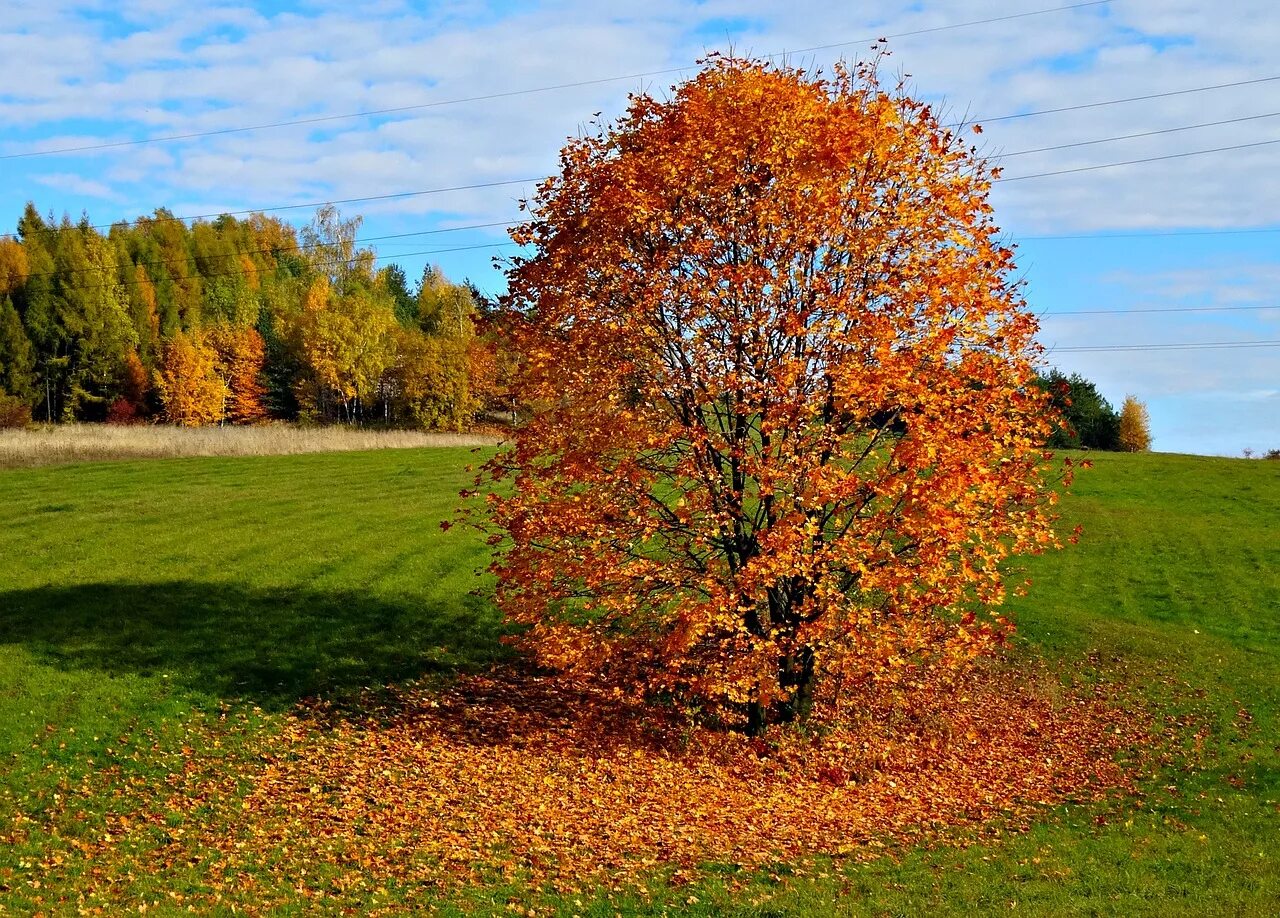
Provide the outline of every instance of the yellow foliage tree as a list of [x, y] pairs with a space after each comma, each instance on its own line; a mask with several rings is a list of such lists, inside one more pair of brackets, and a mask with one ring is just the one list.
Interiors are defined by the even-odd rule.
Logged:
[[0, 239], [0, 298], [13, 293], [24, 283], [29, 272], [28, 259], [24, 248], [21, 243], [13, 239]]
[[461, 429], [473, 418], [479, 406], [470, 385], [471, 351], [469, 342], [462, 339], [429, 335], [417, 329], [399, 329], [396, 338], [397, 360], [389, 375], [394, 393], [393, 400], [398, 418], [409, 419], [419, 427]]
[[375, 292], [359, 288], [346, 293], [336, 292], [327, 277], [322, 275], [313, 282], [296, 317], [297, 328], [292, 329], [303, 360], [313, 373], [317, 388], [317, 402], [334, 396], [341, 403], [343, 417], [353, 420], [362, 413], [364, 400], [376, 391], [383, 374], [393, 361], [395, 331], [399, 327], [390, 304]]
[[1138, 452], [1149, 451], [1152, 440], [1147, 409], [1144, 403], [1131, 395], [1126, 397], [1121, 410], [1119, 438], [1121, 449], [1130, 452]]
[[217, 423], [225, 417], [228, 389], [218, 372], [218, 353], [199, 336], [178, 334], [166, 346], [160, 368], [156, 374], [156, 386], [166, 420], [181, 426], [194, 427]]

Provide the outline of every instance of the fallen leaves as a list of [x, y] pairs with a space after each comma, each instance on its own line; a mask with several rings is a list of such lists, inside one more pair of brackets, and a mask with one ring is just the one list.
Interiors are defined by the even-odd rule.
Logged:
[[956, 827], [995, 820], [1015, 825], [1058, 801], [1092, 799], [1130, 785], [1123, 755], [1146, 741], [1144, 720], [1119, 710], [1100, 687], [1087, 694], [1067, 694], [1051, 677], [996, 667], [975, 671], [962, 686], [925, 685], [893, 703], [870, 704], [856, 723], [809, 733], [775, 730], [760, 739], [701, 727], [673, 711], [656, 713], [592, 687], [511, 669], [464, 678], [442, 693], [415, 687], [380, 694], [355, 711], [312, 702], [286, 718], [280, 731], [247, 733], [233, 756], [214, 749], [228, 731], [249, 731], [232, 716], [183, 747], [164, 788], [131, 788], [135, 813], [123, 805], [85, 855], [103, 869], [87, 899], [107, 895], [119, 878], [199, 865], [209, 897], [236, 888], [264, 908], [303, 896], [375, 905], [377, 891], [391, 885], [429, 895], [442, 889], [507, 880], [566, 891], [595, 886], [641, 885], [666, 870], [677, 882], [692, 879], [707, 862], [752, 869], [828, 856], [866, 858], [882, 853], [886, 841], [944, 837]]

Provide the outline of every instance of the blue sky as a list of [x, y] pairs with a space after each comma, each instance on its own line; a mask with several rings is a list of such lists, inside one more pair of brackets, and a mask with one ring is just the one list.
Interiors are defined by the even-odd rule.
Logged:
[[[180, 3], [172, 0], [9, 0], [0, 30], [0, 171], [0, 226], [11, 228], [26, 201], [102, 224], [164, 206], [183, 216], [534, 178], [554, 170], [559, 146], [597, 111], [616, 116], [633, 90], [664, 91], [680, 72], [375, 116], [73, 153], [31, 156], [35, 152], [381, 109], [685, 67], [711, 49], [763, 54], [844, 42], [841, 47], [794, 54], [793, 61], [820, 67], [867, 52], [858, 40], [1046, 9], [1071, 0], [967, 0], [833, 4], [655, 0], [645, 5], [564, 0], [555, 3], [237, 2]], [[1148, 402], [1157, 450], [1231, 455], [1280, 447], [1280, 349], [1077, 351], [1100, 346], [1280, 340], [1280, 309], [1239, 308], [1199, 312], [1113, 312], [1117, 310], [1266, 306], [1280, 299], [1280, 144], [1004, 183], [993, 191], [998, 220], [1019, 247], [1019, 264], [1053, 364], [1091, 377], [1117, 406], [1128, 392]], [[1280, 75], [1280, 17], [1269, 0], [1239, 0], [1228, 15], [1197, 0], [1114, 0], [1074, 9], [892, 39], [888, 69], [909, 74], [913, 93], [985, 123], [985, 153], [1002, 156], [1008, 178], [1280, 138], [1280, 81], [1011, 119], [1003, 116]], [[344, 213], [363, 213], [365, 238], [511, 220], [532, 183], [515, 184], [347, 205]], [[416, 275], [430, 261], [491, 291], [501, 288], [501, 226], [377, 241], [378, 253]], [[1030, 153], [1024, 151], [1177, 128], [1168, 133]], [[303, 222], [309, 210], [280, 212]]]

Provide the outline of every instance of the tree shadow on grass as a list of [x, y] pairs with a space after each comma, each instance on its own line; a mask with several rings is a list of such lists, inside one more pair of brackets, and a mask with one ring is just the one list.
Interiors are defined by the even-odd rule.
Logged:
[[244, 698], [269, 709], [282, 709], [306, 697], [340, 698], [360, 690], [431, 674], [473, 669], [508, 655], [499, 641], [503, 630], [499, 614], [488, 601], [466, 594], [444, 605], [352, 592], [320, 593], [303, 589], [250, 589], [222, 583], [168, 581], [132, 584], [93, 584], [0, 592], [0, 643], [23, 645], [41, 661], [64, 669], [167, 677], [175, 687], [222, 699]]

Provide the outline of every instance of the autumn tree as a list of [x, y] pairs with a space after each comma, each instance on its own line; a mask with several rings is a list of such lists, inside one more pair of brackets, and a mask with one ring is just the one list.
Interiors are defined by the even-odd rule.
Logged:
[[118, 386], [119, 394], [108, 409], [107, 421], [111, 423], [136, 423], [149, 413], [149, 398], [153, 388], [150, 375], [136, 353], [130, 352], [126, 357], [121, 372]]
[[166, 420], [177, 425], [193, 427], [217, 423], [225, 416], [228, 393], [226, 385], [218, 372], [218, 353], [200, 336], [179, 333], [166, 345], [160, 367], [156, 373], [156, 387]]
[[361, 217], [343, 218], [335, 205], [327, 204], [318, 209], [312, 221], [300, 231], [300, 238], [309, 267], [317, 274], [327, 277], [332, 288], [341, 295], [349, 292], [353, 281], [360, 284], [372, 276], [375, 256], [373, 250], [358, 248], [356, 236], [363, 221]]
[[517, 382], [521, 357], [518, 344], [512, 332], [512, 322], [519, 322], [519, 317], [507, 314], [497, 304], [489, 302], [478, 291], [472, 290], [473, 299], [482, 307], [476, 319], [476, 336], [472, 343], [470, 381], [473, 394], [480, 408], [505, 414], [512, 424], [516, 422], [520, 411]]
[[1121, 450], [1129, 452], [1142, 452], [1149, 451], [1152, 440], [1147, 409], [1144, 403], [1131, 395], [1126, 397], [1121, 409], [1118, 440]]
[[534, 250], [511, 265], [507, 307], [525, 315], [518, 327], [521, 399], [535, 413], [489, 465], [498, 603], [543, 663], [654, 694], [675, 695], [756, 730], [801, 715], [842, 687], [883, 685], [909, 665], [960, 665], [1003, 634], [1001, 560], [1052, 543], [1040, 448], [1052, 428], [1043, 391], [1034, 385], [1035, 320], [1024, 306], [988, 202], [992, 171], [928, 106], [878, 84], [873, 65], [837, 70], [830, 80], [749, 60], [715, 59], [665, 101], [639, 94], [619, 122], [569, 142], [512, 238]]
[[250, 244], [238, 237], [238, 225], [226, 217], [213, 224], [200, 222], [194, 225], [191, 232], [192, 253], [196, 268], [203, 279], [201, 294], [201, 323], [210, 326], [224, 324], [241, 326], [254, 323], [258, 315], [259, 307], [256, 293], [259, 283], [256, 264], [244, 251]]
[[282, 335], [292, 341], [311, 377], [300, 384], [299, 399], [310, 402], [318, 413], [323, 413], [330, 402], [337, 403], [342, 420], [353, 421], [363, 417], [364, 402], [376, 392], [383, 373], [392, 364], [394, 335], [398, 326], [391, 302], [384, 292], [351, 282], [349, 276], [342, 279], [348, 290], [343, 292], [334, 286], [330, 277], [322, 274], [312, 282], [299, 308], [282, 319]]
[[476, 312], [476, 306], [469, 288], [465, 285], [451, 283], [438, 266], [428, 266], [424, 270], [417, 293], [417, 320], [420, 327], [429, 334], [445, 337], [468, 338], [473, 334], [473, 318]]
[[429, 335], [418, 329], [397, 329], [395, 363], [388, 373], [391, 397], [397, 419], [422, 428], [461, 429], [473, 419], [479, 405], [472, 391], [473, 373], [471, 342], [465, 339]]
[[137, 259], [146, 265], [148, 274], [155, 286], [161, 333], [170, 338], [179, 331], [194, 331], [202, 324], [203, 278], [193, 257], [191, 235], [185, 223], [163, 208], [158, 208], [151, 217], [140, 218], [134, 225], [138, 237]]
[[268, 416], [264, 403], [265, 389], [263, 382], [265, 358], [265, 344], [259, 332], [253, 327], [220, 326], [209, 333], [209, 341], [218, 358], [218, 373], [227, 388], [226, 418], [236, 424], [250, 424], [262, 421]]
[[160, 323], [155, 288], [144, 268], [136, 264], [132, 269], [125, 271], [131, 317], [135, 326], [139, 348], [140, 357], [153, 364], [158, 354], [160, 343]]
[[26, 281], [29, 270], [29, 265], [26, 251], [22, 244], [15, 239], [6, 237], [0, 239], [0, 297], [10, 296]]

